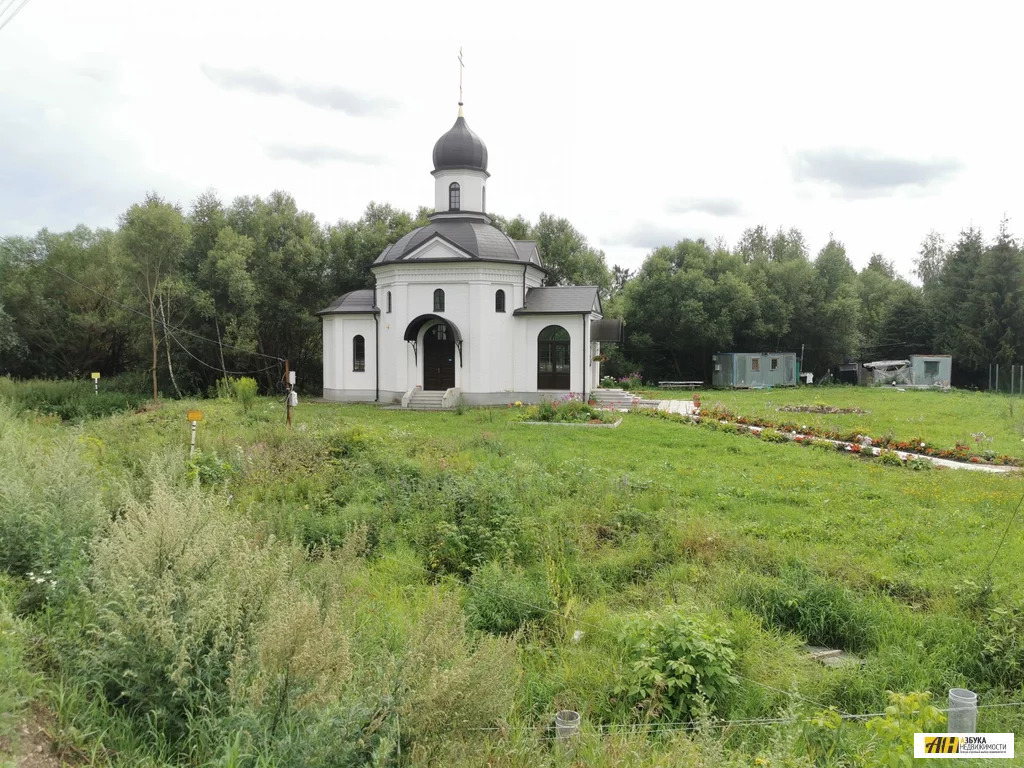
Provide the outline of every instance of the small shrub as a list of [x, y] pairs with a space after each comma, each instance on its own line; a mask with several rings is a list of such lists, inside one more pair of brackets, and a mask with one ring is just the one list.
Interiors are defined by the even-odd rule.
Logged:
[[765, 428], [759, 434], [760, 439], [767, 442], [778, 443], [783, 443], [788, 442], [787, 436], [775, 429]]
[[940, 732], [945, 729], [946, 719], [940, 710], [930, 703], [931, 697], [930, 692], [902, 694], [889, 692], [889, 706], [885, 708], [885, 717], [868, 720], [864, 725], [872, 735], [872, 754], [868, 755], [864, 764], [871, 768], [910, 765], [913, 753], [915, 733]]
[[689, 719], [704, 711], [714, 711], [738, 684], [738, 679], [733, 673], [736, 656], [731, 644], [731, 632], [700, 617], [685, 614], [678, 608], [663, 614], [648, 614], [627, 622], [619, 638], [627, 645], [630, 666], [613, 692], [637, 719], [665, 720], [674, 722]]
[[250, 377], [242, 377], [234, 381], [232, 385], [232, 390], [235, 397], [242, 406], [243, 410], [247, 412], [251, 409], [255, 402], [258, 392], [258, 386], [256, 380]]
[[906, 468], [913, 471], [929, 471], [934, 469], [934, 465], [930, 460], [923, 458], [918, 458], [914, 457], [907, 460], [905, 464]]
[[233, 395], [233, 380], [228, 377], [219, 377], [216, 381], [212, 392], [209, 394], [218, 399], [227, 400], [231, 399]]
[[466, 611], [469, 621], [475, 628], [496, 634], [511, 634], [529, 622], [542, 619], [555, 607], [545, 584], [530, 578], [521, 572], [503, 569], [499, 563], [493, 562], [476, 570], [469, 583], [469, 597], [466, 603]]
[[904, 463], [903, 459], [896, 453], [892, 451], [881, 451], [877, 458], [878, 458], [879, 463], [889, 466], [895, 466], [902, 467]]
[[202, 485], [221, 485], [226, 483], [237, 471], [235, 467], [231, 462], [221, 459], [215, 450], [206, 452], [198, 448], [189, 459], [187, 465], [186, 477], [197, 482]]
[[980, 662], [982, 674], [992, 683], [1010, 689], [1020, 688], [1024, 683], [1024, 600], [1017, 600], [1008, 604], [1001, 605], [991, 609], [981, 628], [981, 636], [983, 645]]

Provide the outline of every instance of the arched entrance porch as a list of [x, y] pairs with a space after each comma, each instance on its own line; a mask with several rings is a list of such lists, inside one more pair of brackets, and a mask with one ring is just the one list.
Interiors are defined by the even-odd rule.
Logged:
[[[404, 339], [412, 345], [417, 368], [422, 357], [422, 386], [425, 391], [444, 391], [455, 386], [456, 352], [459, 366], [462, 367], [462, 347], [463, 341], [460, 331], [451, 321], [436, 314], [420, 315], [410, 323], [405, 332]], [[425, 328], [422, 337], [422, 355], [419, 355], [420, 331]]]

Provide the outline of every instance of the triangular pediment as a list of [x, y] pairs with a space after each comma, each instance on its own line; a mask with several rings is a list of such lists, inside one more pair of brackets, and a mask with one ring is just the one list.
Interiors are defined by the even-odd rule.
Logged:
[[438, 234], [435, 234], [419, 246], [404, 256], [400, 261], [425, 260], [473, 259], [473, 255], [458, 246], [450, 240]]

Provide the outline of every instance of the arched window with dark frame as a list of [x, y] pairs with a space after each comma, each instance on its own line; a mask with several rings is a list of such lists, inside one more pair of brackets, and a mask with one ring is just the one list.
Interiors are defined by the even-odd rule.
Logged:
[[505, 300], [506, 298], [504, 290], [498, 289], [495, 294], [495, 311], [503, 314], [506, 310]]
[[449, 187], [449, 210], [454, 211], [460, 210], [461, 204], [461, 190], [459, 182], [452, 182]]
[[361, 372], [365, 371], [365, 343], [363, 335], [356, 335], [353, 339], [353, 372]]
[[538, 367], [537, 386], [539, 390], [570, 390], [570, 335], [562, 326], [552, 325], [544, 328], [538, 335]]
[[433, 311], [438, 312], [443, 312], [445, 309], [445, 292], [439, 288], [433, 292]]
[[392, 294], [389, 290], [386, 296], [386, 312], [391, 314], [392, 310]]

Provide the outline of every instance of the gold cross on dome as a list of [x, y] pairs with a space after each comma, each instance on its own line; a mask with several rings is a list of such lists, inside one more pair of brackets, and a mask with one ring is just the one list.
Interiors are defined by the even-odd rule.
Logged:
[[460, 46], [458, 57], [460, 68], [459, 91], [459, 115], [462, 116], [463, 96], [463, 73], [464, 67], [462, 46]]

